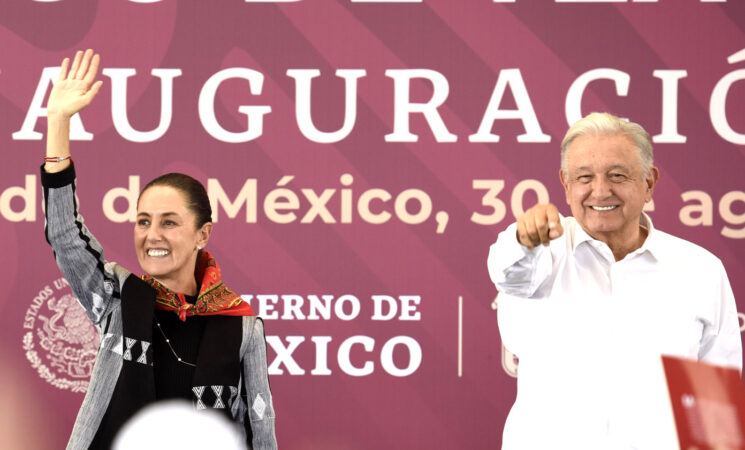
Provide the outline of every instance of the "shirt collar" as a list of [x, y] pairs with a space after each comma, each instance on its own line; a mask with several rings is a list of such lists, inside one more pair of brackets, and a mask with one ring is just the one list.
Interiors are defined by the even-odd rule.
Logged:
[[[659, 240], [651, 219], [646, 213], [642, 212], [639, 222], [641, 226], [647, 230], [647, 236], [641, 247], [633, 252], [632, 253], [640, 255], [647, 252], [658, 261], [661, 252]], [[586, 242], [590, 245], [591, 242], [601, 242], [588, 235], [578, 222], [575, 222], [576, 226], [573, 238], [573, 252], [574, 254], [581, 243]]]
[[634, 252], [639, 254], [647, 252], [658, 261], [663, 253], [661, 247], [661, 243], [659, 239], [659, 232], [655, 230], [651, 218], [646, 213], [642, 212], [642, 216], [640, 218], [640, 225], [647, 229], [647, 236], [641, 247]]

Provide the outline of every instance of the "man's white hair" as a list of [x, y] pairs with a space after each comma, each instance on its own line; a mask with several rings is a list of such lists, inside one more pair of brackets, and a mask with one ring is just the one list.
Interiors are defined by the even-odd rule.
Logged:
[[573, 124], [567, 132], [561, 144], [561, 169], [565, 177], [568, 177], [567, 162], [567, 149], [576, 138], [584, 136], [622, 135], [631, 138], [639, 153], [642, 172], [642, 176], [646, 177], [653, 165], [653, 151], [650, 136], [641, 125], [620, 118], [608, 113], [593, 112]]

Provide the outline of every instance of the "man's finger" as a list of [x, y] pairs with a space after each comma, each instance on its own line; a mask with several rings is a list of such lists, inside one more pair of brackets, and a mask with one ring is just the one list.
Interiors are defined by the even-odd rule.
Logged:
[[550, 242], [549, 233], [549, 227], [548, 223], [546, 219], [542, 214], [535, 215], [535, 226], [537, 238], [540, 243], [546, 245]]
[[529, 238], [523, 221], [518, 221], [517, 226], [517, 238], [519, 243], [527, 248], [532, 249], [533, 245]]
[[525, 230], [528, 240], [531, 244], [531, 248], [541, 243], [541, 240], [539, 232], [536, 226], [535, 217], [532, 215], [527, 215], [527, 220], [524, 221], [525, 226]]
[[559, 237], [563, 234], [563, 228], [561, 225], [559, 212], [555, 207], [547, 208], [548, 230], [549, 228], [548, 235], [550, 239], [555, 239]]
[[549, 222], [549, 236], [551, 240], [555, 239], [559, 237], [563, 234], [563, 228], [560, 222], [561, 221]]

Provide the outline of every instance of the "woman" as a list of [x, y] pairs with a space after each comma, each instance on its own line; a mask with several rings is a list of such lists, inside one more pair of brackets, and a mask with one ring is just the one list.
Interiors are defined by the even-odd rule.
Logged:
[[[106, 261], [100, 246], [84, 225], [75, 200], [75, 174], [69, 151], [69, 118], [87, 106], [99, 92], [102, 82], [94, 82], [100, 58], [90, 50], [77, 53], [73, 61], [65, 58], [48, 102], [47, 153], [41, 175], [46, 208], [46, 236], [54, 251], [58, 265], [101, 336], [101, 342], [88, 391], [73, 429], [68, 448], [108, 448], [120, 427], [142, 407], [157, 400], [179, 398], [191, 400], [197, 409], [217, 409], [241, 425], [250, 449], [276, 448], [272, 399], [267, 376], [266, 347], [262, 322], [240, 298], [221, 282], [219, 268], [210, 254], [204, 250], [212, 231], [210, 204], [203, 185], [184, 174], [169, 174], [156, 178], [143, 189], [138, 200], [134, 239], [138, 260], [145, 274], [141, 278], [115, 263]], [[192, 429], [180, 429], [177, 423], [162, 423], [163, 433], [200, 433]]]

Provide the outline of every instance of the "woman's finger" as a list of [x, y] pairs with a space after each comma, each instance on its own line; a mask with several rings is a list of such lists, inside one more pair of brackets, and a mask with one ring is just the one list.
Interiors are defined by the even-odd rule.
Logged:
[[64, 58], [61, 64], [60, 69], [58, 76], [57, 81], [58, 82], [64, 81], [67, 76], [67, 71], [70, 63], [70, 59], [68, 58]]
[[92, 86], [84, 95], [84, 99], [86, 107], [93, 100], [98, 93], [103, 83], [104, 82], [99, 80], [95, 83]]
[[90, 61], [90, 65], [87, 71], [84, 76], [83, 80], [89, 85], [93, 82], [97, 74], [100, 60], [100, 56], [98, 54], [94, 54]]
[[83, 53], [82, 51], [78, 51], [75, 56], [71, 67], [70, 70], [67, 75], [67, 79], [74, 79], [80, 65], [83, 57]]
[[91, 49], [87, 49], [84, 54], [80, 65], [75, 75], [75, 79], [82, 80], [85, 76], [88, 70], [93, 53]]

